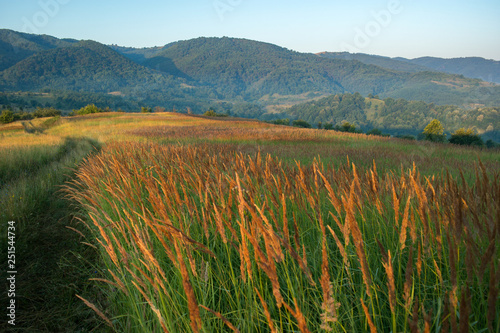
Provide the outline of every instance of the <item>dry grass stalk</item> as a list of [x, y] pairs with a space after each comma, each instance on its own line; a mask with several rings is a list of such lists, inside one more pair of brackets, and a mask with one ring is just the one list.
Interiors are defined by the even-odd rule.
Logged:
[[394, 276], [393, 268], [392, 263], [392, 258], [390, 250], [389, 249], [387, 257], [387, 261], [383, 263], [384, 268], [385, 268], [388, 279], [389, 298], [389, 302], [392, 314], [395, 315], [396, 297], [396, 292]]
[[110, 319], [105, 316], [96, 306], [87, 300], [82, 297], [78, 295], [74, 295], [81, 300], [90, 308], [94, 311], [95, 311], [97, 315], [103, 319], [109, 327], [113, 327], [113, 325]]
[[494, 260], [491, 260], [490, 269], [489, 294], [488, 292], [488, 311], [487, 315], [488, 327], [491, 332], [493, 332], [493, 323], [496, 319], [498, 322], [498, 314], [496, 311], [496, 305], [498, 301], [499, 292], [500, 276], [500, 266], [495, 274], [495, 265]]
[[470, 286], [466, 285], [462, 287], [461, 294], [460, 307], [459, 314], [460, 312], [459, 332], [464, 333], [468, 333], [469, 331], [469, 320], [471, 300], [469, 287]]
[[[406, 239], [407, 235], [408, 221], [410, 205], [411, 196], [408, 196], [404, 211], [403, 218], [401, 225], [400, 233], [399, 242], [401, 248], [401, 252], [406, 246]], [[411, 223], [411, 228], [415, 228], [414, 223]]]
[[400, 202], [397, 196], [396, 191], [394, 185], [394, 183], [392, 183], [392, 191], [393, 207], [395, 214], [395, 222], [398, 227], [399, 224], [399, 208]]
[[411, 298], [413, 279], [413, 247], [410, 247], [409, 259], [408, 260], [405, 273], [404, 294], [405, 303], [405, 307], [407, 311], [410, 311], [411, 302]]
[[340, 306], [340, 303], [335, 301], [333, 290], [333, 287], [331, 283], [329, 283], [327, 292], [328, 296], [324, 299], [322, 306], [323, 311], [320, 316], [322, 324], [321, 324], [320, 328], [324, 330], [329, 332], [333, 330], [332, 324], [338, 322], [338, 318], [337, 311]]
[[443, 284], [443, 279], [440, 268], [439, 267], [436, 261], [434, 260], [436, 259], [433, 259], [433, 263], [435, 268], [436, 274], [439, 280], [439, 282], [442, 286]]
[[356, 250], [357, 255], [360, 262], [363, 279], [364, 283], [366, 287], [366, 291], [367, 295], [371, 297], [371, 278], [368, 263], [365, 252], [364, 248], [364, 244], [359, 226], [355, 218], [353, 205], [354, 199], [354, 187], [355, 185], [353, 180], [350, 192], [349, 199], [346, 203], [344, 200], [344, 204], [346, 211], [346, 225], [349, 225], [354, 242]]
[[418, 324], [418, 315], [419, 303], [418, 298], [417, 296], [413, 307], [413, 308], [411, 320], [408, 318], [410, 330], [411, 333], [419, 333]]
[[334, 323], [338, 321], [337, 313], [336, 312], [339, 305], [334, 299], [333, 294], [333, 288], [330, 281], [329, 267], [328, 262], [327, 243], [325, 228], [320, 214], [320, 220], [322, 235], [322, 266], [321, 285], [323, 292], [323, 299], [321, 319], [322, 323], [321, 328], [327, 331], [331, 331], [330, 323]]
[[220, 313], [213, 310], [205, 306], [200, 304], [199, 306], [206, 310], [210, 312], [220, 319], [234, 332], [240, 332], [229, 320]]
[[448, 296], [447, 298], [445, 294], [444, 300], [444, 304], [442, 318], [442, 322], [441, 331], [444, 332], [449, 332], [450, 328], [450, 312], [449, 301]]
[[350, 262], [349, 262], [347, 254], [344, 247], [339, 239], [333, 230], [330, 226], [327, 226], [327, 227], [334, 238], [334, 239], [343, 259], [345, 269], [351, 279], [350, 268]]
[[271, 333], [277, 333], [277, 331], [272, 320], [269, 310], [267, 305], [257, 288], [254, 288], [259, 298], [264, 310], [264, 313], [266, 317]]
[[422, 303], [422, 310], [424, 317], [424, 333], [430, 333], [431, 328], [432, 324], [432, 310], [430, 310], [430, 313], [427, 313], [424, 308]]
[[420, 278], [422, 271], [422, 253], [421, 244], [419, 244], [418, 245], [417, 263], [417, 265], [416, 263], [417, 269], [417, 273]]
[[376, 333], [377, 331], [377, 330], [373, 322], [368, 309], [364, 302], [362, 298], [360, 299], [363, 310], [369, 326], [370, 328], [370, 332], [372, 333]]
[[308, 329], [306, 320], [300, 309], [297, 304], [297, 300], [295, 298], [293, 299], [295, 306], [295, 310], [293, 310], [286, 302], [282, 302], [285, 307], [292, 315], [297, 321], [299, 330], [303, 333], [310, 333], [309, 329]]
[[186, 265], [185, 265], [183, 257], [177, 241], [174, 243], [182, 278], [183, 287], [187, 298], [189, 311], [190, 313], [191, 327], [195, 333], [201, 329], [202, 323], [198, 306], [194, 290], [191, 284]]

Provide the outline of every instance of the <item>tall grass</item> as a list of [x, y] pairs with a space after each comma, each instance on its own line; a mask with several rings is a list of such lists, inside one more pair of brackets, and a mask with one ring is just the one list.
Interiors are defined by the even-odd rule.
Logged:
[[[0, 235], [0, 256], [7, 258], [7, 221], [15, 221], [16, 231], [16, 302], [17, 309], [16, 326], [12, 327], [4, 320], [0, 322], [0, 331], [20, 331], [24, 332], [47, 331], [54, 332], [83, 330], [96, 327], [99, 323], [93, 320], [94, 313], [74, 297], [75, 292], [82, 293], [93, 287], [86, 281], [92, 275], [95, 255], [80, 244], [80, 236], [66, 228], [70, 224], [74, 211], [59, 193], [61, 185], [70, 179], [79, 162], [87, 155], [96, 151], [97, 144], [91, 140], [67, 138], [62, 145], [34, 146], [16, 150], [2, 150], [3, 159], [0, 163], [0, 178], [2, 182], [0, 189]], [[6, 270], [0, 273], [3, 284], [0, 300], [3, 305], [10, 301], [7, 299]]]
[[[118, 331], [137, 332], [293, 331], [310, 332], [320, 331], [341, 332], [349, 331], [394, 332], [410, 331], [495, 332], [500, 330], [498, 291], [500, 276], [498, 239], [500, 235], [500, 174], [498, 170], [488, 170], [480, 161], [476, 166], [472, 183], [464, 177], [454, 178], [446, 174], [424, 178], [415, 166], [398, 174], [391, 172], [379, 173], [375, 164], [359, 169], [352, 163], [335, 166], [316, 160], [310, 165], [289, 165], [276, 158], [258, 153], [248, 157], [236, 152], [227, 145], [185, 146], [162, 146], [154, 144], [122, 143], [108, 145], [101, 153], [86, 160], [78, 171], [76, 180], [67, 187], [68, 196], [82, 204], [88, 214], [84, 222], [96, 239], [91, 246], [98, 248], [106, 268], [104, 274], [95, 280], [102, 285], [110, 304], [107, 314], [100, 313], [106, 323]], [[86, 300], [88, 305], [100, 311], [93, 303]]]

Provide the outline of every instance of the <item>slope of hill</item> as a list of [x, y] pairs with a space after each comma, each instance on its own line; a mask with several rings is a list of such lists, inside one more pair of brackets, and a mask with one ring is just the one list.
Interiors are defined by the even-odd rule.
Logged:
[[389, 98], [384, 99], [374, 98], [365, 98], [358, 93], [352, 94], [334, 95], [314, 101], [295, 105], [286, 111], [278, 117], [289, 117], [293, 119], [303, 119], [315, 125], [319, 122], [337, 124], [347, 121], [365, 129], [376, 127], [395, 134], [411, 133], [419, 134], [432, 119], [437, 119], [441, 121], [447, 132], [453, 132], [461, 127], [474, 128], [478, 133], [496, 141], [500, 141], [500, 108], [490, 108], [482, 107], [471, 109], [464, 109], [451, 105], [439, 106], [418, 101], [411, 101]]
[[500, 83], [500, 61], [490, 60], [478, 57], [471, 57], [447, 59], [432, 57], [423, 57], [414, 59], [410, 59], [399, 57], [393, 58], [375, 55], [371, 55], [359, 53], [337, 52], [320, 52], [318, 56], [334, 59], [357, 60], [366, 64], [370, 64], [393, 70], [415, 73], [423, 71], [431, 71], [462, 75], [469, 78], [474, 78], [489, 82]]
[[463, 75], [467, 77], [476, 78], [489, 82], [500, 83], [500, 61], [490, 60], [478, 57], [455, 58], [451, 59], [446, 59], [431, 57], [420, 57], [422, 58], [410, 59], [412, 60], [404, 59], [409, 63], [427, 67], [437, 71]]
[[422, 71], [431, 71], [431, 68], [409, 62], [407, 59], [403, 60], [398, 60], [393, 58], [375, 55], [372, 55], [360, 53], [338, 52], [322, 52], [317, 54], [317, 55], [322, 57], [334, 59], [355, 60], [362, 62], [362, 63], [374, 65], [384, 68], [399, 71], [414, 73]]
[[[500, 105], [500, 98], [488, 96], [487, 100], [480, 100], [485, 96], [474, 91], [483, 87], [491, 88], [496, 92], [497, 88], [477, 80], [441, 73], [416, 72], [412, 73], [391, 70], [372, 65], [368, 65], [356, 60], [332, 59], [315, 55], [295, 52], [271, 44], [242, 39], [225, 38], [202, 38], [178, 42], [145, 61], [144, 65], [175, 75], [184, 74], [188, 77], [214, 87], [218, 94], [218, 98], [227, 99], [243, 98], [248, 101], [255, 101], [267, 95], [287, 96], [314, 92], [324, 95], [333, 93], [358, 92], [364, 95], [371, 93], [386, 96], [419, 99], [440, 104], [462, 104], [471, 102], [468, 97], [472, 95], [475, 102], [489, 105], [498, 99]], [[417, 68], [421, 67], [399, 62], [401, 66]]]
[[[212, 103], [246, 103], [266, 105], [291, 104], [333, 94], [358, 92], [365, 96], [369, 94], [413, 100], [421, 100], [438, 104], [475, 105], [493, 106], [500, 105], [500, 87], [475, 79], [469, 79], [462, 76], [436, 72], [416, 71], [417, 66], [406, 64], [406, 70], [412, 66], [414, 72], [398, 71], [360, 62], [356, 60], [332, 59], [315, 55], [295, 52], [272, 44], [236, 38], [200, 38], [172, 43], [162, 47], [138, 49], [104, 45], [90, 41], [59, 40], [48, 36], [41, 36], [3, 32], [25, 40], [26, 57], [18, 57], [15, 64], [0, 72], [0, 88], [5, 91], [29, 90], [34, 91], [62, 91], [100, 93], [115, 93], [126, 98], [152, 105], [192, 107], [199, 111]], [[244, 114], [250, 116], [255, 105], [246, 105]]]
[[60, 39], [46, 35], [39, 35], [23, 33], [5, 29], [0, 29], [0, 71], [10, 67], [22, 60], [38, 52], [56, 48], [70, 46], [78, 41], [71, 39]]

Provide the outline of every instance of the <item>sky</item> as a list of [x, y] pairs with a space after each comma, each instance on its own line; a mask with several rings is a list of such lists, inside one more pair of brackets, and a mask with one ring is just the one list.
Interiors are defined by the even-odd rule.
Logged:
[[414, 58], [428, 56], [448, 58], [474, 56], [500, 60], [500, 0], [492, 0], [336, 0], [166, 0], [158, 1], [106, 0], [26, 0], [20, 1], [0, 0], [0, 28], [32, 33], [51, 35], [60, 38], [89, 39], [103, 43], [134, 47], [162, 46], [171, 42], [205, 36], [246, 38], [271, 43], [297, 51], [314, 53], [326, 51], [332, 52], [347, 51], [394, 57]]

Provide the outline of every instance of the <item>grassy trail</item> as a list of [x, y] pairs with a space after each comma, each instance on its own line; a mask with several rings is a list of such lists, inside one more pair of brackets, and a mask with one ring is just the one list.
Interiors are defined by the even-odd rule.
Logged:
[[[83, 304], [75, 297], [75, 293], [85, 293], [86, 288], [94, 288], [88, 280], [94, 274], [93, 263], [88, 261], [96, 258], [95, 253], [86, 246], [81, 244], [81, 236], [65, 226], [73, 226], [74, 207], [60, 194], [60, 186], [73, 177], [74, 169], [86, 155], [96, 150], [98, 145], [93, 141], [85, 139], [67, 139], [62, 145], [54, 147], [45, 146], [33, 147], [9, 156], [10, 160], [4, 161], [1, 175], [3, 183], [0, 189], [1, 219], [6, 222], [1, 224], [0, 257], [7, 258], [6, 221], [16, 221], [16, 269], [18, 273], [16, 277], [16, 326], [9, 325], [5, 319], [0, 322], [0, 331], [25, 332], [80, 332], [95, 331], [100, 325], [94, 312]], [[8, 305], [7, 284], [3, 282], [0, 304]], [[6, 271], [2, 269], [2, 281], [6, 281]]]

